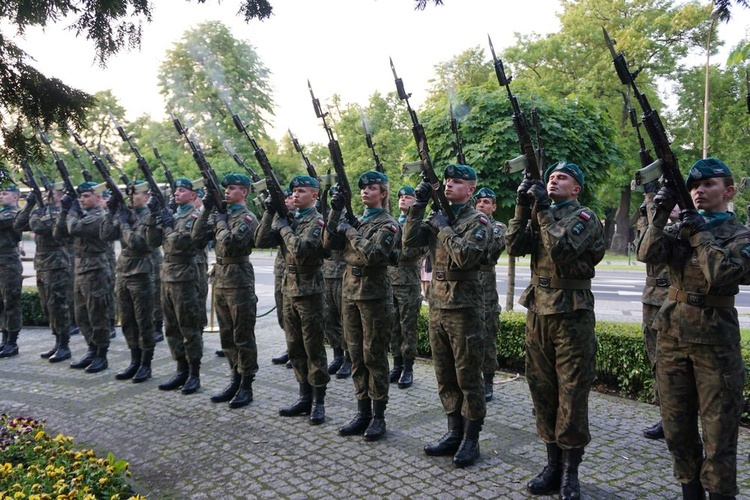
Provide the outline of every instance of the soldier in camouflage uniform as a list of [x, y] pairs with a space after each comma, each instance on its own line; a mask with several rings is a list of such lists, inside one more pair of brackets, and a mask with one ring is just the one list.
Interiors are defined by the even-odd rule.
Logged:
[[110, 341], [109, 328], [109, 314], [112, 284], [106, 256], [107, 244], [100, 237], [100, 228], [104, 218], [104, 211], [101, 207], [101, 186], [91, 182], [83, 182], [77, 187], [78, 199], [74, 199], [69, 193], [61, 198], [61, 212], [53, 232], [55, 239], [62, 240], [69, 236], [73, 238], [75, 247], [75, 278], [74, 282], [75, 314], [79, 327], [88, 345], [87, 355], [71, 364], [71, 368], [82, 369], [89, 373], [100, 372], [108, 367], [107, 354]]
[[[209, 289], [209, 272], [208, 253], [209, 247], [206, 245], [196, 253], [196, 259], [199, 269], [198, 275], [200, 283], [200, 298], [201, 302], [204, 306], [202, 310], [202, 328], [205, 328], [208, 323], [208, 316], [205, 305], [208, 297]], [[204, 182], [202, 178], [191, 181], [196, 191], [197, 196], [194, 203], [195, 208], [199, 214], [205, 213], [205, 207], [202, 200], [205, 198]]]
[[22, 323], [21, 299], [22, 277], [23, 269], [18, 247], [23, 233], [14, 227], [15, 218], [18, 213], [17, 205], [20, 193], [16, 185], [8, 183], [0, 192], [0, 320], [2, 332], [2, 342], [0, 346], [0, 358], [16, 356], [19, 352], [17, 342]]
[[151, 284], [153, 299], [153, 306], [152, 319], [154, 327], [154, 342], [160, 342], [164, 340], [163, 329], [163, 313], [161, 303], [161, 280], [160, 275], [163, 256], [160, 246], [151, 251]]
[[495, 193], [490, 188], [484, 187], [476, 191], [475, 200], [475, 208], [488, 217], [492, 231], [492, 236], [488, 243], [485, 255], [480, 260], [481, 265], [479, 275], [484, 301], [482, 321], [485, 334], [484, 339], [483, 371], [485, 400], [488, 402], [492, 400], [494, 389], [493, 383], [494, 373], [499, 369], [497, 358], [497, 340], [500, 310], [497, 286], [496, 264], [505, 247], [504, 238], [507, 227], [502, 223], [494, 220], [492, 215], [497, 208]]
[[346, 266], [342, 288], [342, 324], [352, 363], [352, 375], [358, 407], [358, 412], [351, 422], [339, 429], [339, 435], [346, 436], [364, 434], [364, 439], [370, 441], [378, 440], [385, 435], [386, 429], [384, 414], [388, 399], [389, 375], [387, 351], [391, 317], [382, 305], [392, 302], [392, 291], [387, 272], [388, 258], [400, 235], [398, 224], [383, 208], [388, 196], [388, 177], [382, 173], [368, 170], [359, 179], [358, 184], [362, 201], [366, 209], [356, 229], [341, 217], [346, 201], [342, 193], [338, 192], [331, 198], [331, 208], [324, 235], [324, 246], [328, 249], [343, 249]]
[[[653, 325], [657, 330], [657, 379], [665, 437], [674, 463], [674, 475], [681, 484], [684, 499], [704, 498], [707, 490], [711, 499], [733, 499], [737, 494], [737, 447], [739, 423], [743, 402], [745, 371], [741, 353], [739, 323], [734, 301], [740, 285], [750, 284], [750, 230], [740, 225], [727, 206], [737, 192], [729, 167], [718, 159], [707, 158], [695, 162], [688, 175], [686, 185], [696, 209], [680, 211], [680, 222], [667, 227], [667, 219], [678, 198], [673, 187], [663, 187], [656, 196], [649, 215], [650, 224], [639, 249], [638, 258], [650, 264], [666, 263], [669, 267], [670, 289]], [[699, 415], [702, 428], [702, 435], [698, 423]]]
[[229, 402], [229, 408], [239, 408], [247, 405], [253, 400], [252, 383], [258, 369], [255, 330], [257, 300], [253, 267], [249, 259], [254, 243], [254, 234], [259, 222], [248, 209], [246, 200], [251, 182], [247, 176], [238, 174], [229, 174], [220, 181], [225, 188], [226, 211], [214, 206], [216, 202], [209, 192], [203, 201], [204, 210], [193, 230], [194, 238], [201, 238], [207, 230], [212, 234], [215, 246], [216, 258], [212, 283], [215, 291], [215, 308], [219, 324], [221, 345], [229, 363], [230, 373], [230, 383], [223, 391], [210, 397], [213, 402]]
[[199, 267], [196, 261], [196, 254], [204, 248], [209, 240], [210, 234], [206, 233], [203, 237], [194, 238], [192, 234], [199, 215], [193, 204], [196, 197], [192, 182], [186, 178], [177, 178], [175, 182], [174, 200], [178, 208], [173, 215], [169, 208], [164, 208], [160, 213], [152, 211], [149, 222], [149, 231], [158, 231], [157, 223], [161, 223], [164, 233], [163, 245], [164, 255], [161, 278], [162, 284], [161, 298], [164, 317], [165, 336], [177, 368], [170, 380], [158, 386], [160, 390], [174, 390], [181, 388], [183, 394], [194, 394], [200, 387], [200, 367], [203, 351], [203, 341], [202, 336], [205, 302], [201, 302]]
[[[389, 266], [389, 275], [392, 283], [394, 304], [394, 316], [390, 342], [390, 351], [394, 358], [394, 364], [389, 376], [390, 383], [396, 383], [401, 390], [410, 387], [413, 383], [413, 365], [417, 352], [417, 319], [419, 315], [422, 301], [420, 274], [420, 261], [427, 248], [417, 248], [403, 247], [399, 239], [393, 256], [397, 259], [397, 265]], [[398, 223], [403, 228], [409, 208], [415, 203], [414, 190], [411, 186], [403, 186], [398, 192], [398, 204], [400, 212]]]
[[[115, 241], [107, 241], [107, 247], [106, 256], [112, 287], [110, 291], [110, 297], [108, 301], [109, 333], [110, 339], [115, 338], [116, 336], [117, 302], [116, 296], [117, 282], [117, 275], [116, 271], [117, 259], [115, 253]], [[111, 210], [110, 206], [115, 201], [108, 189], [103, 190], [101, 196], [100, 205], [106, 216]], [[100, 184], [100, 188], [106, 184]]]
[[486, 413], [486, 407], [482, 378], [483, 332], [481, 322], [483, 299], [478, 277], [479, 261], [492, 234], [488, 218], [473, 208], [469, 202], [476, 188], [476, 172], [471, 166], [455, 164], [444, 168], [445, 196], [450, 203], [454, 218], [453, 223], [443, 212], [434, 212], [427, 221], [423, 221], [425, 208], [431, 196], [431, 185], [424, 181], [415, 189], [416, 202], [409, 210], [403, 237], [404, 248], [429, 246], [429, 254], [432, 264], [432, 280], [428, 289], [429, 319], [429, 335], [439, 396], [448, 420], [448, 432], [437, 442], [424, 447], [425, 454], [432, 456], [452, 455], [455, 467], [465, 467], [474, 463], [479, 456], [479, 436]]
[[[284, 330], [283, 309], [283, 299], [282, 284], [286, 267], [284, 256], [280, 246], [274, 261], [274, 297], [277, 316], [277, 321], [282, 330]], [[287, 364], [291, 369], [291, 364], [289, 358], [288, 351], [284, 350], [282, 353], [272, 358], [272, 364]], [[286, 207], [290, 212], [295, 210], [291, 189], [285, 187], [284, 191]]]
[[40, 354], [52, 363], [70, 359], [71, 353], [69, 348], [70, 312], [68, 304], [68, 296], [72, 287], [71, 257], [66, 248], [67, 240], [57, 240], [53, 235], [53, 230], [60, 214], [60, 200], [62, 196], [62, 182], [53, 186], [47, 197], [47, 204], [34, 209], [38, 202], [31, 192], [26, 198], [26, 205], [16, 218], [15, 226], [18, 231], [34, 231], [36, 248], [34, 259], [34, 266], [36, 273], [37, 288], [41, 304], [56, 340], [53, 348]]
[[527, 179], [519, 185], [515, 216], [511, 219], [505, 238], [507, 252], [513, 256], [531, 255], [531, 283], [521, 296], [520, 303], [528, 309], [526, 323], [526, 374], [535, 410], [538, 436], [546, 443], [548, 462], [543, 471], [526, 485], [531, 494], [550, 494], [559, 489], [561, 499], [580, 498], [578, 467], [590, 438], [588, 422], [588, 397], [595, 375], [595, 360], [597, 345], [595, 335], [594, 297], [590, 289], [595, 266], [603, 258], [605, 250], [602, 225], [592, 210], [579, 205], [577, 198], [584, 186], [584, 174], [576, 164], [560, 161], [545, 172], [546, 188], [542, 181]]
[[[148, 228], [149, 209], [146, 205], [149, 201], [148, 184], [143, 181], [138, 181], [129, 187], [131, 193], [132, 211], [124, 206], [115, 206], [106, 216], [100, 230], [100, 237], [107, 242], [121, 241], [121, 250], [117, 263], [116, 297], [121, 317], [122, 330], [131, 354], [131, 363], [114, 377], [119, 380], [132, 379], [133, 383], [143, 382], [151, 378], [151, 362], [153, 358], [155, 342], [153, 321], [152, 262], [151, 252], [162, 244], [164, 230], [159, 226]], [[155, 197], [151, 205], [158, 209], [158, 202]]]
[[267, 204], [265, 213], [255, 235], [256, 247], [267, 248], [280, 245], [286, 266], [282, 288], [284, 295], [283, 304], [284, 310], [283, 321], [289, 355], [299, 387], [299, 399], [291, 405], [278, 410], [281, 416], [310, 415], [309, 422], [315, 426], [325, 421], [324, 401], [329, 377], [324, 342], [324, 327], [319, 314], [324, 309], [322, 263], [323, 259], [322, 238], [324, 223], [322, 215], [316, 210], [315, 205], [319, 191], [318, 180], [306, 175], [298, 175], [292, 179], [289, 186], [292, 191], [296, 212], [291, 212], [294, 218], [292, 222], [276, 213], [272, 204]]

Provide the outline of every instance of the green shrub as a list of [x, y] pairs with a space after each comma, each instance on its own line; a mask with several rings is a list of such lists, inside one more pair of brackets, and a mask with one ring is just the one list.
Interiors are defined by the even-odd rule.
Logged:
[[22, 324], [26, 326], [47, 326], [49, 323], [40, 301], [38, 292], [36, 287], [28, 286], [22, 289], [21, 305], [22, 309]]

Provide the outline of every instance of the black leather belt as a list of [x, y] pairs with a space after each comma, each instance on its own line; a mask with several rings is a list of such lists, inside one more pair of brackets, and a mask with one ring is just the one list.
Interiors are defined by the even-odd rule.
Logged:
[[579, 290], [590, 290], [591, 286], [591, 279], [566, 279], [546, 277], [537, 276], [533, 276], [531, 282], [532, 285], [538, 286], [544, 288]]
[[480, 271], [494, 271], [496, 267], [495, 265], [483, 265], [480, 267]]
[[352, 275], [357, 277], [361, 277], [374, 276], [382, 274], [386, 272], [387, 268], [386, 266], [376, 267], [371, 267], [353, 266], [347, 265], [346, 267], [348, 272]]
[[646, 280], [646, 285], [649, 286], [666, 287], [670, 286], [670, 283], [668, 278], [663, 278], [647, 277]]
[[724, 308], [734, 307], [735, 300], [735, 296], [717, 295], [710, 295], [693, 292], [688, 292], [674, 287], [670, 287], [669, 294], [669, 298], [676, 301], [699, 307]]
[[239, 264], [249, 262], [249, 255], [233, 257], [217, 257], [216, 260], [217, 264], [224, 265], [235, 264]]
[[80, 258], [95, 258], [105, 254], [103, 253], [105, 252], [82, 252], [77, 256]]
[[479, 275], [477, 270], [469, 271], [457, 271], [437, 270], [433, 269], [432, 274], [433, 278], [439, 281], [466, 281], [479, 279], [478, 278]]
[[286, 265], [286, 271], [290, 274], [315, 274], [322, 266], [304, 265]]
[[195, 262], [195, 256], [189, 255], [170, 255], [166, 254], [168, 255], [164, 255], [163, 262], [172, 263], [191, 264]]

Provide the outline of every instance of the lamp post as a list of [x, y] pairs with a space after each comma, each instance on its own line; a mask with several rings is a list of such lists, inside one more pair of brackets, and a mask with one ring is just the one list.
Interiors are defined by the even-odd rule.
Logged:
[[705, 91], [704, 98], [703, 131], [703, 158], [707, 158], [708, 154], [708, 124], [709, 102], [709, 69], [711, 37], [715, 25], [720, 13], [720, 8], [715, 8], [711, 13], [711, 20], [706, 47], [705, 81], [704, 90]]

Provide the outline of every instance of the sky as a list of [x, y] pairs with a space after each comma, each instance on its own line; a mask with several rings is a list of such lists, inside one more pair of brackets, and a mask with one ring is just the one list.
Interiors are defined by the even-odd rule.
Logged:
[[[488, 33], [498, 53], [515, 42], [514, 32], [547, 34], [560, 28], [556, 13], [561, 10], [559, 0], [446, 0], [443, 6], [430, 5], [423, 11], [414, 11], [414, 0], [271, 0], [275, 14], [269, 20], [246, 23], [237, 13], [239, 0], [208, 0], [204, 3], [184, 0], [159, 0], [153, 2], [152, 23], [144, 23], [141, 48], [122, 53], [109, 59], [106, 68], [99, 67], [95, 60], [93, 44], [74, 35], [63, 20], [46, 30], [30, 29], [16, 42], [35, 58], [34, 65], [45, 74], [90, 93], [110, 89], [127, 111], [129, 121], [145, 113], [156, 119], [162, 119], [166, 110], [157, 85], [158, 69], [166, 53], [181, 37], [184, 32], [202, 22], [220, 20], [229, 27], [235, 37], [251, 44], [271, 74], [275, 112], [269, 134], [279, 140], [290, 127], [302, 143], [326, 141], [325, 133], [313, 110], [307, 85], [309, 79], [317, 97], [324, 103], [334, 94], [339, 94], [344, 102], [365, 104], [374, 92], [387, 93], [395, 90], [388, 58], [392, 58], [408, 92], [413, 93], [412, 104], [417, 106], [426, 96], [434, 66], [478, 45], [486, 50]], [[720, 62], [726, 61], [726, 49], [745, 35], [750, 22], [750, 9], [736, 8], [732, 22], [719, 24], [719, 37], [728, 41], [723, 52], [716, 59]]]

